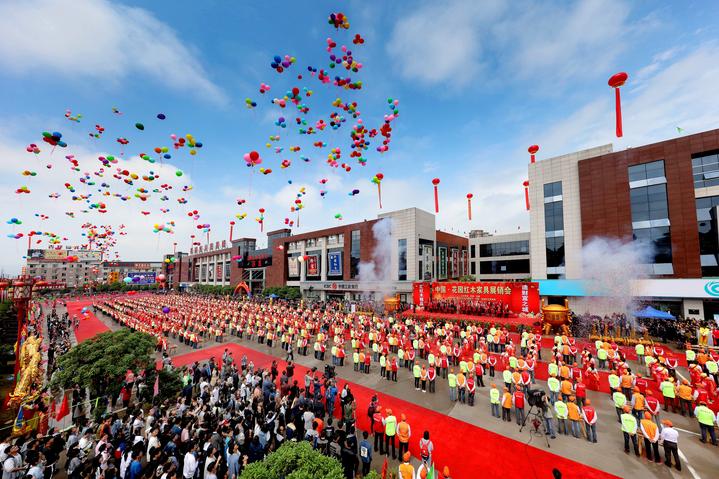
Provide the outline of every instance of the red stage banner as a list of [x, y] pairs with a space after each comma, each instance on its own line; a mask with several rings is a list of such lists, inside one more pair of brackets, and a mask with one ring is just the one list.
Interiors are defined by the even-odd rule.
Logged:
[[430, 283], [426, 282], [414, 282], [413, 285], [413, 303], [420, 307], [424, 307], [426, 303], [430, 302]]
[[[431, 284], [431, 299], [435, 301], [446, 300], [457, 300], [493, 302], [498, 302], [502, 304], [508, 304], [511, 311], [515, 313], [539, 313], [540, 308], [539, 285], [535, 282], [483, 282], [469, 283], [435, 282]], [[415, 283], [415, 304], [419, 304], [417, 300], [417, 285], [427, 283]]]

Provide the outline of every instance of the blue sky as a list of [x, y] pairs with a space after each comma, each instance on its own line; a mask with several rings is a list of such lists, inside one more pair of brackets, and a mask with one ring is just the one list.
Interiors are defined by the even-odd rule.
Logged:
[[[718, 127], [719, 45], [715, 26], [719, 13], [717, 2], [541, 2], [535, 1], [359, 2], [201, 1], [112, 2], [103, 0], [30, 0], [22, 2], [0, 1], [0, 27], [4, 37], [0, 47], [0, 187], [11, 217], [22, 219], [22, 226], [4, 225], [7, 234], [38, 230], [55, 232], [75, 245], [83, 241], [81, 224], [126, 225], [127, 234], [119, 238], [117, 250], [124, 259], [156, 259], [176, 242], [186, 250], [198, 223], [211, 223], [213, 241], [227, 238], [228, 222], [237, 214], [247, 212], [247, 219], [237, 222], [235, 235], [261, 237], [255, 219], [259, 207], [267, 209], [265, 231], [282, 227], [299, 187], [306, 187], [300, 232], [336, 224], [338, 212], [346, 223], [376, 216], [379, 211], [372, 176], [382, 171], [383, 211], [415, 206], [432, 211], [432, 177], [441, 177], [439, 227], [460, 233], [476, 227], [502, 233], [528, 228], [521, 183], [526, 178], [527, 145], [540, 144], [538, 159], [612, 142], [619, 149], [677, 136], [677, 125], [690, 133]], [[367, 167], [349, 158], [350, 116], [340, 129], [301, 137], [292, 119], [302, 115], [269, 103], [294, 86], [310, 88], [308, 124], [329, 116], [332, 100], [357, 101], [365, 126], [378, 129], [388, 111], [386, 98], [399, 99], [400, 116], [394, 121], [389, 152], [377, 153], [378, 135], [366, 153]], [[93, 202], [102, 199], [96, 188], [79, 183], [81, 173], [99, 171], [98, 155], [121, 154], [120, 164], [142, 175], [153, 169], [161, 180], [127, 186], [105, 174], [111, 192], [130, 196], [138, 186], [151, 189], [166, 181], [174, 185], [166, 203], [156, 193], [145, 202], [105, 197], [109, 212], [101, 214], [72, 199], [62, 184], [69, 182]], [[363, 89], [355, 92], [324, 84], [307, 75], [307, 65], [328, 70], [327, 36], [349, 47], [364, 67], [352, 77], [363, 81]], [[157, 146], [171, 146], [170, 133], [194, 135], [204, 146], [193, 158], [183, 149], [160, 167], [133, 157]], [[614, 139], [613, 96], [606, 80], [616, 71], [627, 71], [631, 77], [623, 90], [625, 138]], [[17, 271], [27, 242], [4, 237], [0, 265], [6, 271]], [[41, 141], [41, 131], [61, 131], [70, 146], [52, 153]], [[256, 149], [273, 173], [265, 176], [244, 166], [243, 154]], [[325, 162], [329, 148], [339, 147], [352, 172], [329, 167]], [[273, 55], [294, 55], [298, 62], [281, 75], [269, 67]], [[337, 31], [325, 21], [330, 12], [346, 13], [351, 29]], [[153, 233], [153, 224], [175, 220], [174, 234]], [[265, 147], [270, 135], [280, 134], [281, 155]], [[474, 193], [473, 222], [467, 221], [465, 194]], [[82, 172], [70, 171], [65, 154], [75, 154]], [[107, 129], [100, 140], [87, 136], [97, 123]], [[84, 115], [80, 123], [69, 122], [64, 116], [66, 109]], [[43, 150], [37, 157], [24, 149], [33, 142]], [[279, 115], [288, 118], [287, 129], [273, 125]], [[123, 150], [114, 140], [122, 135], [131, 141]], [[261, 96], [258, 89], [261, 82], [272, 85], [271, 91]], [[253, 111], [244, 107], [247, 96], [259, 104]], [[363, 46], [352, 45], [355, 32], [366, 40]], [[19, 186], [28, 185], [30, 195], [14, 194]], [[194, 189], [185, 195], [177, 190], [190, 182]], [[327, 149], [312, 147], [314, 141], [327, 141]], [[36, 177], [21, 176], [24, 169], [38, 172]], [[195, 209], [201, 214], [197, 221], [186, 215]], [[189, 199], [185, 206], [174, 201], [178, 195]], [[279, 167], [285, 158], [293, 163], [287, 170]], [[142, 133], [133, 127], [137, 121], [147, 126]], [[160, 111], [168, 116], [164, 122], [154, 118]], [[289, 146], [301, 146], [301, 152], [290, 153]], [[124, 113], [121, 117], [112, 113], [114, 105]], [[34, 214], [50, 216], [42, 222]], [[347, 196], [355, 187], [361, 194]], [[238, 207], [237, 197], [248, 201]]]

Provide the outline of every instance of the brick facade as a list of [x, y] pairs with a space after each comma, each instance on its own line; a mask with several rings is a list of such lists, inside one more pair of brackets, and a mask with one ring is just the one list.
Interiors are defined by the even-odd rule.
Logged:
[[632, 224], [628, 170], [630, 166], [664, 159], [672, 247], [673, 277], [682, 278], [701, 278], [701, 271], [695, 193], [692, 174], [692, 155], [719, 149], [719, 129], [648, 145], [586, 159], [579, 162], [579, 176], [581, 199], [582, 236], [585, 243], [594, 237], [632, 238]]

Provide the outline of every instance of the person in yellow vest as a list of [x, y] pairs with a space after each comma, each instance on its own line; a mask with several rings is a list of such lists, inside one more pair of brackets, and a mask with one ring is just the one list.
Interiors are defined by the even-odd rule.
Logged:
[[568, 414], [568, 420], [569, 420], [572, 433], [572, 436], [576, 438], [580, 438], [581, 434], [582, 417], [580, 409], [576, 402], [575, 396], [570, 396], [567, 404]]
[[404, 457], [404, 454], [408, 452], [409, 448], [409, 443], [411, 436], [411, 428], [407, 421], [406, 415], [403, 412], [400, 417], [400, 421], [397, 426], [397, 435], [399, 446], [398, 450], [398, 454], [400, 457]]
[[686, 350], [685, 353], [686, 360], [688, 365], [690, 365], [694, 363], [696, 358], [696, 354], [694, 350], [692, 348], [691, 344], [687, 344]]
[[420, 373], [420, 377], [421, 389], [424, 394], [426, 391], [428, 375], [427, 367], [424, 365], [422, 365]]
[[694, 410], [693, 412], [697, 419], [701, 430], [701, 442], [706, 443], [707, 432], [711, 439], [712, 445], [716, 446], [717, 442], [715, 430], [715, 424], [717, 423], [717, 419], [712, 410], [708, 408], [706, 402], [702, 401]]
[[640, 455], [638, 445], [637, 435], [638, 425], [636, 417], [631, 414], [631, 409], [629, 405], [624, 405], [623, 412], [620, 417], [621, 427], [624, 439], [624, 452], [629, 454], [630, 450], [629, 444], [631, 440], [636, 457]]
[[379, 359], [380, 367], [380, 374], [383, 379], [386, 375], [387, 365], [387, 360], [386, 355], [382, 354]]
[[621, 416], [624, 408], [627, 404], [627, 399], [625, 395], [618, 389], [613, 393], [612, 397], [619, 422], [621, 422]]
[[599, 364], [599, 368], [604, 370], [607, 366], [607, 362], [608, 356], [607, 350], [603, 348], [597, 348], [597, 356]]
[[509, 388], [505, 387], [501, 402], [502, 408], [502, 420], [504, 421], [511, 422], [512, 395], [509, 393]]
[[568, 436], [568, 427], [567, 423], [569, 411], [566, 403], [559, 398], [554, 405], [555, 412], [557, 419], [558, 428], [557, 431], [560, 435], [562, 433]]
[[491, 412], [492, 416], [497, 417], [495, 418], [500, 418], [500, 393], [495, 383], [492, 383], [490, 390], [490, 398]]
[[454, 368], [450, 368], [448, 376], [449, 396], [451, 401], [457, 401], [457, 377], [454, 372]]
[[420, 386], [421, 370], [422, 370], [421, 366], [417, 363], [415, 363], [413, 367], [413, 372], [415, 387], [416, 390], [420, 390]]
[[658, 463], [662, 463], [659, 453], [659, 437], [660, 439], [659, 429], [653, 420], [651, 413], [645, 411], [643, 419], [640, 422], [640, 428], [644, 441], [644, 448], [646, 452], [646, 456], [649, 461], [653, 461]]
[[399, 466], [399, 474], [398, 479], [415, 479], [415, 470], [413, 466], [409, 462], [411, 457], [409, 451], [402, 456], [403, 462]]
[[395, 438], [397, 430], [397, 421], [396, 417], [392, 414], [392, 410], [388, 408], [386, 411], [386, 417], [382, 419], [385, 427], [385, 451], [388, 457], [389, 456], [390, 446], [391, 444], [392, 454], [392, 458], [396, 460], [396, 449]]
[[663, 381], [660, 385], [660, 389], [662, 393], [664, 401], [664, 411], [668, 411], [668, 410], [671, 405], [672, 412], [677, 413], [676, 390], [673, 377], [669, 377]]
[[560, 381], [557, 379], [556, 374], [552, 374], [548, 379], [547, 382], [550, 394], [549, 395], [549, 399], [551, 404], [553, 405], [559, 397], [560, 385]]
[[353, 367], [354, 371], [359, 371], [359, 354], [356, 349], [353, 353], [352, 357], [353, 359]]

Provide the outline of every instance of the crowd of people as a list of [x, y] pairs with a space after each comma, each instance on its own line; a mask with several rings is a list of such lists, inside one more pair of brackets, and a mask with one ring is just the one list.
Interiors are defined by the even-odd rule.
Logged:
[[[335, 367], [350, 366], [366, 374], [378, 374], [389, 382], [404, 374], [414, 379], [414, 389], [431, 394], [447, 390], [450, 400], [474, 407], [479, 394], [489, 398], [489, 413], [498, 419], [524, 424], [531, 411], [537, 413], [547, 436], [567, 435], [596, 444], [598, 415], [586, 390], [608, 390], [616, 410], [626, 451], [644, 449], [649, 460], [659, 461], [658, 445], [663, 445], [666, 464], [681, 468], [677, 453], [678, 433], [671, 423], [668, 411], [696, 416], [703, 439], [716, 443], [717, 355], [704, 347], [686, 349], [689, 378], [678, 375], [679, 356], [660, 345], [627, 348], [601, 340], [592, 343], [556, 335], [549, 356], [542, 359], [542, 336], [528, 329], [513, 333], [501, 327], [459, 322], [448, 323], [354, 313], [341, 308], [182, 295], [124, 295], [96, 299], [93, 307], [124, 326], [156, 336], [159, 350], [167, 351], [174, 340], [196, 348], [236, 337], [261, 344], [288, 360], [288, 366], [258, 370], [245, 358], [238, 364], [227, 353], [219, 363], [195, 364], [183, 374], [183, 392], [177, 403], [154, 409], [145, 418], [136, 410], [129, 424], [118, 418], [108, 424], [118, 424], [108, 438], [114, 452], [122, 446], [120, 457], [109, 451], [103, 464], [93, 463], [95, 477], [99, 466], [111, 470], [104, 479], [129, 479], [121, 469], [136, 461], [143, 467], [132, 479], [147, 477], [196, 479], [197, 474], [184, 475], [187, 462], [201, 468], [200, 479], [236, 475], [245, 464], [260, 459], [287, 440], [309, 440], [319, 451], [338, 458], [349, 475], [369, 467], [376, 454], [402, 459], [400, 470], [416, 469], [405, 459], [410, 441], [418, 441], [422, 459], [420, 469], [431, 465], [433, 445], [427, 431], [415, 435], [403, 413], [382, 407], [375, 397], [366, 411], [371, 425], [368, 431], [356, 431], [357, 404], [348, 385], [339, 390], [331, 375], [313, 369], [301, 379], [295, 377], [294, 355], [313, 356]], [[132, 409], [131, 398], [147, 392], [137, 380], [124, 385], [123, 405]], [[546, 362], [546, 394], [537, 397], [536, 375], [542, 362]], [[634, 371], [626, 357], [630, 354], [643, 366]], [[138, 431], [133, 428], [139, 416], [143, 426]], [[204, 468], [208, 457], [215, 469]], [[69, 325], [67, 317], [56, 321]]]
[[500, 318], [513, 316], [514, 314], [507, 303], [482, 301], [476, 300], [434, 300], [427, 302], [424, 306], [424, 310], [428, 312], [447, 314], [455, 314], [479, 316], [488, 316]]

